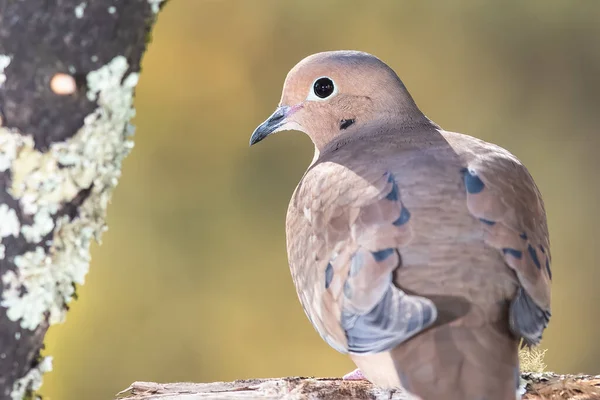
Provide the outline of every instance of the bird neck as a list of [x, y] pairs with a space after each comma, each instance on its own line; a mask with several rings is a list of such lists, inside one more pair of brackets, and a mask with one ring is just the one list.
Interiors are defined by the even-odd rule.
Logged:
[[352, 123], [348, 122], [340, 121], [340, 126], [347, 125], [342, 129], [323, 129], [316, 135], [309, 134], [315, 148], [314, 162], [318, 159], [320, 154], [334, 146], [339, 146], [358, 138], [368, 137], [384, 133], [399, 135], [407, 135], [416, 132], [422, 132], [429, 131], [433, 129], [441, 129], [438, 125], [429, 119], [416, 107], [408, 113], [388, 112], [384, 112], [369, 116], [369, 118], [364, 118], [356, 117]]

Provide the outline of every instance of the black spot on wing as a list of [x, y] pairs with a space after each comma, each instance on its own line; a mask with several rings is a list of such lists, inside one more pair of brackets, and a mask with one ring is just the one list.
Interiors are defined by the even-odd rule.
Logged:
[[402, 206], [401, 213], [398, 219], [396, 219], [393, 223], [394, 226], [399, 226], [403, 225], [408, 222], [411, 216], [410, 212], [405, 208], [407, 207]]
[[482, 218], [480, 218], [480, 221], [486, 224], [491, 226], [495, 225], [496, 222], [494, 221], [489, 220]]
[[546, 261], [545, 266], [550, 280], [552, 280], [552, 274], [549, 260], [547, 257]]
[[482, 180], [473, 172], [466, 168], [463, 168], [461, 171], [463, 174], [464, 183], [467, 191], [470, 194], [474, 194], [479, 193], [483, 190], [485, 186]]
[[391, 190], [386, 197], [387, 200], [393, 201], [397, 201], [399, 198], [398, 187], [394, 177], [391, 173], [389, 173], [388, 180], [389, 183], [392, 183], [392, 188]]
[[346, 129], [355, 123], [355, 119], [342, 119], [340, 123], [340, 130], [344, 130]]
[[534, 247], [529, 244], [528, 247], [528, 252], [531, 258], [538, 269], [541, 269], [541, 264], [538, 258], [537, 253]]
[[343, 291], [346, 298], [351, 299], [353, 294], [351, 285], [350, 284], [348, 281], [346, 281], [343, 288]]
[[[392, 184], [392, 190], [387, 194], [386, 199], [390, 201], [399, 201], [400, 196], [399, 195], [399, 189], [396, 181], [392, 173], [388, 173], [388, 182]], [[408, 222], [411, 216], [409, 210], [401, 203], [401, 213], [399, 217], [393, 222], [393, 225], [400, 226]]]
[[333, 268], [331, 263], [328, 263], [325, 272], [325, 288], [328, 289], [330, 285], [333, 278]]
[[524, 232], [520, 234], [520, 236], [523, 240], [527, 240], [528, 238], [527, 234]]
[[372, 251], [373, 258], [374, 256], [375, 261], [379, 262], [384, 260], [390, 256], [395, 252], [395, 249], [391, 248], [390, 248], [379, 251], [373, 252]]
[[503, 248], [502, 250], [504, 255], [510, 255], [515, 258], [520, 259], [522, 258], [522, 252], [518, 250], [510, 248]]

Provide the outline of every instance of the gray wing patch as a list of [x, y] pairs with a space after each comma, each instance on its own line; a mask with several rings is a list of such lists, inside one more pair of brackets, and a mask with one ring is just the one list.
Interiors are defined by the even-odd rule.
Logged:
[[550, 311], [540, 308], [532, 299], [523, 288], [519, 288], [517, 295], [510, 305], [510, 327], [513, 334], [524, 339], [525, 343], [529, 346], [537, 345], [540, 341], [544, 330], [548, 324], [551, 315]]
[[364, 314], [359, 314], [343, 311], [341, 321], [347, 337], [349, 352], [357, 354], [376, 353], [386, 351], [410, 338], [432, 324], [437, 319], [437, 310], [433, 302], [425, 298], [406, 294], [391, 284], [383, 297], [372, 310]]

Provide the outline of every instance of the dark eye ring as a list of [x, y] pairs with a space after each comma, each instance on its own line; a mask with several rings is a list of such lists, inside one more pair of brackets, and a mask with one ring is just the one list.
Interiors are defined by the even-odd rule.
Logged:
[[316, 80], [313, 86], [313, 90], [316, 96], [323, 99], [328, 97], [334, 92], [335, 88], [333, 81], [329, 78], [323, 77]]

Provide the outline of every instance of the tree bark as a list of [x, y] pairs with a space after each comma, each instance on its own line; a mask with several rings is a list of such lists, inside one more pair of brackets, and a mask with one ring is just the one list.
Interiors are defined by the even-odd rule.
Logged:
[[[210, 399], [214, 400], [229, 399], [268, 399], [289, 400], [312, 399], [403, 400], [415, 399], [402, 390], [382, 390], [365, 381], [344, 381], [340, 379], [290, 377], [284, 378], [242, 380], [231, 382], [201, 383], [181, 383], [163, 384], [148, 382], [136, 382], [115, 397], [120, 400], [189, 400]], [[523, 373], [522, 377], [526, 392], [523, 396], [522, 400], [561, 400], [565, 399], [590, 400], [600, 399], [600, 376], [572, 375], [558, 375], [550, 373]]]
[[51, 368], [51, 359], [39, 356], [48, 326], [63, 321], [70, 301], [74, 298], [77, 285], [83, 284], [89, 265], [89, 246], [92, 238], [98, 240], [105, 229], [104, 220], [108, 201], [120, 175], [121, 162], [133, 146], [130, 140], [133, 130], [129, 122], [134, 113], [132, 102], [142, 57], [159, 7], [165, 4], [160, 0], [129, 0], [121, 2], [110, 0], [0, 0], [0, 400], [20, 400], [40, 387], [42, 374]]

